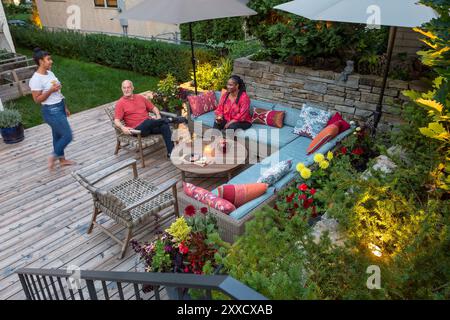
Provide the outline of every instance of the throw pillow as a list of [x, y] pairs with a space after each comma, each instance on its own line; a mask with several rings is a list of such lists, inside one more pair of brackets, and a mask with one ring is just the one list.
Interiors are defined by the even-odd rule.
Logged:
[[331, 124], [324, 128], [313, 140], [310, 144], [306, 151], [308, 155], [314, 152], [324, 144], [329, 141], [335, 137], [339, 134], [339, 128], [337, 124]]
[[294, 133], [302, 136], [306, 136], [315, 139], [316, 135], [320, 133], [326, 125], [331, 116], [329, 112], [304, 104], [300, 112], [298, 121], [294, 129]]
[[268, 188], [268, 184], [264, 183], [255, 183], [251, 184], [246, 184], [226, 185], [222, 185], [217, 188], [219, 197], [220, 197], [234, 204], [236, 208], [237, 208], [246, 203], [261, 196], [266, 192]]
[[214, 91], [208, 91], [203, 94], [197, 96], [193, 95], [188, 96], [188, 99], [191, 111], [192, 116], [197, 117], [205, 113], [212, 111], [216, 109], [216, 100]]
[[228, 214], [235, 210], [236, 208], [232, 203], [222, 198], [221, 198], [207, 190], [189, 183], [183, 182], [183, 190], [186, 195], [206, 205], [222, 212]]
[[336, 112], [330, 119], [327, 124], [327, 126], [332, 124], [336, 124], [339, 128], [339, 133], [343, 132], [349, 129], [350, 128], [350, 124], [343, 119], [340, 113]]
[[288, 173], [290, 172], [292, 165], [292, 159], [291, 159], [284, 161], [280, 162], [267, 170], [261, 175], [257, 182], [260, 183], [266, 183], [270, 186], [274, 184], [278, 181], [284, 176]]
[[260, 108], [255, 108], [253, 112], [252, 121], [252, 123], [255, 123], [262, 124], [278, 128], [282, 128], [283, 126], [284, 114], [286, 114], [282, 111], [280, 111], [268, 110]]

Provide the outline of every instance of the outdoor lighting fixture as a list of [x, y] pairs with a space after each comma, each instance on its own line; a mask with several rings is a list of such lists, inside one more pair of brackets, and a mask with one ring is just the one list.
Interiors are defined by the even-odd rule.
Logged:
[[369, 243], [368, 248], [371, 250], [372, 254], [378, 257], [381, 257], [382, 255], [381, 249], [378, 246], [371, 243]]

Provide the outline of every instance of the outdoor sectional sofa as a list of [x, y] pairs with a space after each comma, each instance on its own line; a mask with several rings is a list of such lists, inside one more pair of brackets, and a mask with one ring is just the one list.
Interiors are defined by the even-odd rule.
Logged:
[[[278, 149], [260, 162], [252, 165], [224, 184], [237, 184], [256, 183], [262, 172], [270, 167], [271, 163], [285, 160], [292, 159], [293, 164], [290, 172], [268, 189], [266, 193], [258, 198], [244, 204], [228, 215], [213, 208], [208, 208], [210, 213], [216, 217], [220, 233], [223, 240], [234, 243], [235, 237], [243, 234], [246, 222], [253, 218], [253, 212], [267, 204], [273, 203], [276, 198], [278, 191], [284, 188], [295, 179], [299, 175], [295, 167], [298, 162], [302, 162], [307, 166], [313, 165], [315, 153], [325, 153], [334, 148], [336, 144], [352, 132], [352, 128], [347, 130], [319, 148], [314, 154], [307, 155], [306, 150], [311, 142], [310, 138], [298, 135], [293, 133], [294, 127], [299, 117], [300, 110], [283, 105], [264, 101], [255, 100], [251, 100], [251, 108], [259, 108], [285, 111], [284, 125], [281, 129], [258, 124], [253, 124], [252, 129], [279, 130], [279, 138]], [[182, 193], [179, 196], [179, 203], [182, 213], [188, 205], [192, 205], [198, 210], [206, 205]], [[201, 122], [205, 128], [211, 128], [214, 123], [214, 110], [194, 118], [189, 115], [190, 119], [195, 122]], [[250, 141], [258, 142], [259, 130], [248, 130], [238, 133], [238, 134]], [[218, 101], [220, 97], [220, 92], [216, 92], [216, 100]], [[217, 188], [211, 191], [217, 195]]]

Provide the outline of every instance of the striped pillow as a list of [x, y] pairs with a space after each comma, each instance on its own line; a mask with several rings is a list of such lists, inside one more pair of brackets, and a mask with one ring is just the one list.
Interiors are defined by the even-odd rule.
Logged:
[[224, 185], [217, 187], [219, 197], [229, 201], [234, 204], [236, 208], [237, 208], [246, 203], [261, 196], [266, 192], [268, 188], [268, 184], [264, 183], [254, 183], [250, 184], [246, 184]]
[[312, 141], [307, 149], [307, 153], [308, 155], [314, 152], [324, 144], [326, 143], [335, 137], [339, 134], [339, 126], [335, 124], [331, 124], [326, 127], [318, 134], [316, 136]]

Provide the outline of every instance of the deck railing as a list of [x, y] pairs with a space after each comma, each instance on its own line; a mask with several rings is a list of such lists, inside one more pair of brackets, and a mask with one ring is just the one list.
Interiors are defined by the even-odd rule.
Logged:
[[[187, 289], [200, 289], [205, 300], [212, 299], [212, 292], [216, 291], [236, 300], [267, 300], [265, 297], [230, 276], [224, 275], [204, 275], [169, 273], [99, 271], [68, 270], [59, 269], [18, 269], [17, 272], [27, 300], [150, 300], [173, 299], [180, 300], [186, 298]], [[166, 288], [177, 288], [170, 291], [175, 293], [171, 296]]]

